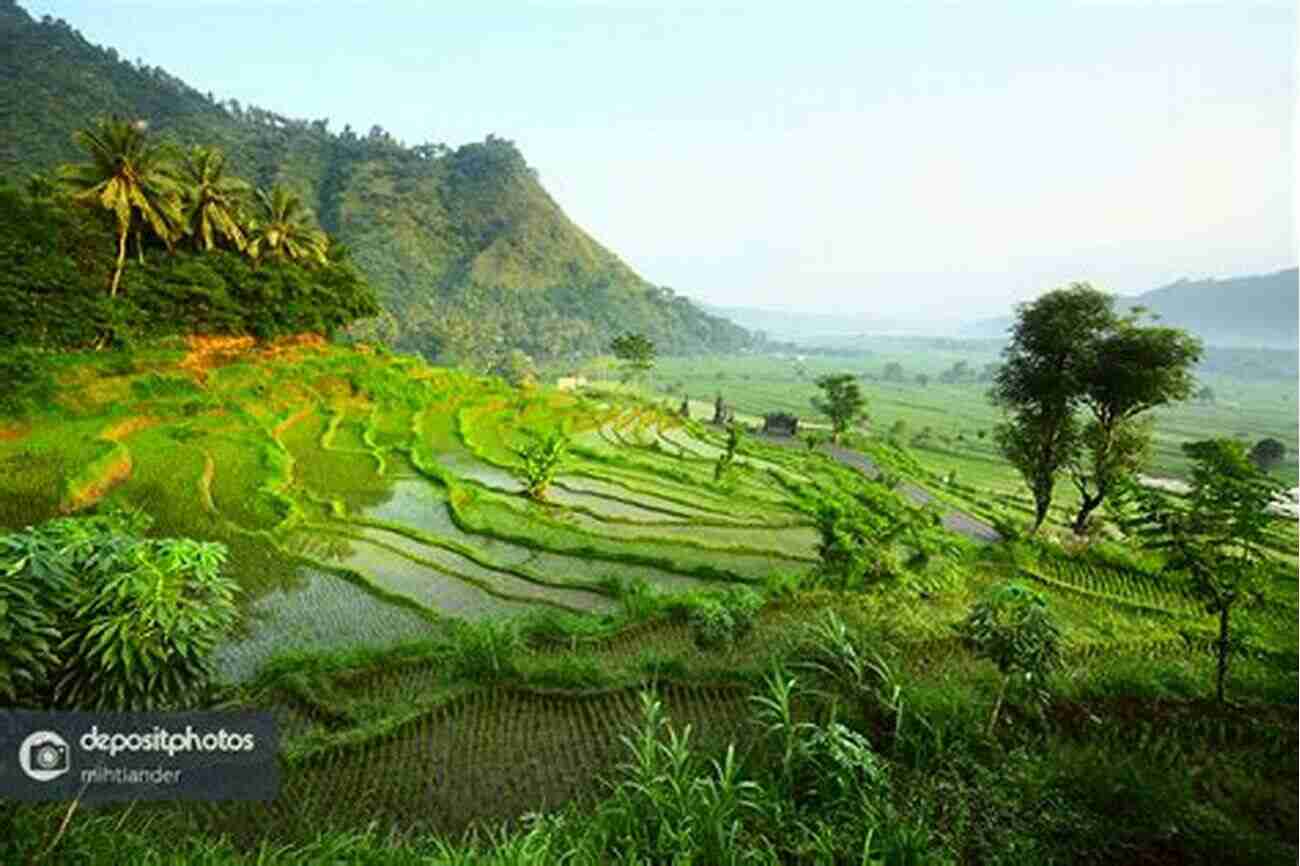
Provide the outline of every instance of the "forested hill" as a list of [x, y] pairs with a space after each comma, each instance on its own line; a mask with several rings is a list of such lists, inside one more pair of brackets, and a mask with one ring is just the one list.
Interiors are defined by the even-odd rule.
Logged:
[[377, 125], [362, 135], [347, 127], [332, 133], [327, 119], [298, 120], [200, 92], [160, 69], [122, 59], [113, 49], [93, 46], [66, 23], [48, 18], [36, 22], [12, 0], [0, 0], [0, 110], [7, 132], [0, 139], [0, 175], [18, 180], [85, 157], [72, 141], [72, 131], [107, 113], [148, 121], [152, 132], [185, 144], [217, 145], [229, 155], [232, 171], [263, 187], [280, 181], [303, 197], [326, 230], [349, 246], [354, 261], [375, 288], [388, 317], [374, 326], [404, 347], [470, 361], [482, 346], [512, 346], [541, 359], [603, 350], [616, 332], [642, 331], [665, 352], [732, 351], [749, 346], [755, 338], [737, 325], [706, 313], [672, 291], [648, 283], [564, 216], [512, 142], [497, 137], [455, 148], [435, 143], [405, 146]]
[[[1295, 350], [1298, 339], [1297, 321], [1300, 292], [1300, 271], [1293, 267], [1269, 274], [1243, 276], [1224, 279], [1182, 280], [1138, 295], [1119, 297], [1118, 309], [1141, 306], [1158, 315], [1162, 323], [1186, 329], [1202, 338], [1208, 345], [1227, 348], [1276, 349]], [[972, 323], [964, 331], [964, 335], [976, 337], [1003, 337], [1011, 326], [1013, 317], [1003, 316]]]
[[1143, 305], [1160, 315], [1163, 320], [1203, 335], [1207, 342], [1220, 346], [1274, 348], [1294, 348], [1297, 344], [1297, 318], [1300, 293], [1300, 271], [1292, 268], [1273, 273], [1220, 280], [1180, 280], [1170, 285], [1147, 292], [1132, 299], [1130, 303]]

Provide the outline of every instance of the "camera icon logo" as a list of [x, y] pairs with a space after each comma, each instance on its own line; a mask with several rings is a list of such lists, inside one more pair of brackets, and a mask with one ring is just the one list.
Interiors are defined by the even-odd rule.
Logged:
[[47, 782], [57, 778], [70, 770], [70, 751], [67, 742], [56, 733], [48, 731], [37, 731], [25, 738], [19, 748], [19, 764], [26, 775], [36, 781]]

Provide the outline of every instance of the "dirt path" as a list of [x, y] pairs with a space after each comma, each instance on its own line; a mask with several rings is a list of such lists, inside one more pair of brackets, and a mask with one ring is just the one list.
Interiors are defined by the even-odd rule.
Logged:
[[[942, 522], [945, 528], [974, 540], [984, 542], [996, 542], [1001, 540], [1000, 534], [988, 524], [962, 512], [949, 508], [942, 514]], [[858, 470], [871, 479], [881, 474], [879, 468], [863, 454], [828, 443], [821, 446], [820, 450], [842, 464]], [[908, 482], [902, 482], [897, 489], [915, 503], [922, 505], [937, 501], [932, 495], [918, 485]], [[762, 442], [789, 448], [807, 448], [802, 440], [787, 437], [759, 436]]]

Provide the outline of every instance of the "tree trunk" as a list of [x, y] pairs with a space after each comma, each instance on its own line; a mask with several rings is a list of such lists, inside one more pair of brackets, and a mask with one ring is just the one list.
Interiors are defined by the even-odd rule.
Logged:
[[1008, 678], [1004, 674], [998, 693], [990, 719], [987, 734], [992, 736], [1004, 697], [1007, 686]]
[[1050, 486], [1046, 490], [1038, 489], [1034, 489], [1035, 509], [1035, 520], [1029, 535], [1034, 535], [1045, 521], [1049, 511], [1052, 497]]
[[137, 228], [135, 235], [136, 236], [138, 260], [142, 266], [145, 262], [142, 241], [142, 232]]
[[1080, 535], [1084, 533], [1088, 519], [1092, 512], [1100, 505], [1103, 500], [1103, 495], [1100, 493], [1090, 497], [1086, 495], [1082, 496], [1081, 506], [1072, 527], [1075, 534]]
[[127, 231], [124, 229], [119, 231], [118, 244], [118, 254], [114, 273], [110, 289], [110, 297], [115, 297], [117, 292], [121, 275], [125, 264], [127, 237]]
[[1229, 642], [1229, 607], [1225, 606], [1220, 611], [1220, 624], [1218, 646], [1217, 682], [1216, 693], [1218, 702], [1223, 703], [1225, 699], [1225, 683], [1228, 667], [1230, 651]]

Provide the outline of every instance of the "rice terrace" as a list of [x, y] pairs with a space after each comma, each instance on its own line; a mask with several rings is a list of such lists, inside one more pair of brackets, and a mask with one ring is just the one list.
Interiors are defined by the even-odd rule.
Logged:
[[[891, 295], [817, 294], [821, 308], [712, 307], [648, 282], [566, 218], [512, 140], [409, 146], [377, 126], [366, 136], [216, 97], [89, 42], [67, 22], [0, 0], [0, 108], [13, 118], [18, 146], [0, 142], [0, 864], [42, 864], [864, 864], [1283, 864], [1299, 856], [1297, 677], [1300, 670], [1300, 532], [1297, 520], [1296, 270], [1170, 285], [1132, 297], [1071, 278], [996, 295], [999, 318], [958, 325], [926, 312], [896, 328], [866, 309]], [[279, 739], [260, 767], [277, 785], [271, 799], [145, 790], [109, 801], [47, 787], [89, 748], [20, 724], [92, 714], [97, 719], [270, 716]], [[364, 27], [395, 27], [436, 29], [442, 13], [386, 11]], [[537, 26], [588, 39], [535, 10]], [[457, 26], [505, 25], [476, 11]], [[1061, 15], [1081, 27], [1101, 11]]]

